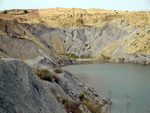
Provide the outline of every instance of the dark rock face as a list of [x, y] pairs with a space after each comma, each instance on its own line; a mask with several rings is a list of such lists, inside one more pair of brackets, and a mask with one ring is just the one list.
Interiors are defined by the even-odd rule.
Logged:
[[38, 78], [34, 73], [30, 67], [23, 62], [18, 60], [12, 59], [2, 59], [4, 60], [0, 60], [0, 113], [66, 113], [63, 107], [59, 104], [57, 100], [51, 91], [50, 86], [51, 85], [47, 83], [38, 79]]

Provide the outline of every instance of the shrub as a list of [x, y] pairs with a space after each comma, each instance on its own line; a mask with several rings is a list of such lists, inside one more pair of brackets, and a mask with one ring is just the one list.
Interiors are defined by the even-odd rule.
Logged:
[[146, 60], [142, 62], [145, 64], [148, 62]]
[[91, 58], [91, 56], [89, 55], [81, 55], [80, 57], [81, 59], [86, 58]]
[[108, 60], [110, 59], [110, 56], [108, 56], [101, 54], [103, 55], [101, 55], [103, 59]]
[[96, 104], [97, 103], [93, 104], [89, 102], [85, 102], [84, 105], [87, 106], [88, 109], [93, 113], [101, 113], [101, 111], [102, 105], [98, 103]]
[[143, 50], [141, 49], [138, 51], [141, 52]]
[[80, 57], [74, 54], [69, 54], [69, 57], [77, 59], [78, 58]]
[[134, 45], [135, 46], [137, 43], [134, 44]]
[[142, 37], [146, 36], [144, 35], [140, 36]]
[[74, 62], [70, 59], [69, 62], [72, 63]]
[[82, 93], [79, 95], [79, 99], [82, 100], [83, 100], [85, 96], [84, 93]]
[[62, 73], [64, 71], [60, 68], [56, 68], [53, 70], [57, 73]]
[[27, 13], [29, 12], [26, 10], [24, 10], [25, 15]]
[[59, 102], [63, 101], [62, 100], [62, 97], [59, 93], [58, 95], [55, 87], [51, 87], [51, 90], [54, 95], [58, 101]]
[[63, 53], [64, 54], [58, 54], [60, 55], [64, 55], [68, 57], [76, 59], [80, 57], [76, 55], [71, 53], [67, 54]]
[[80, 104], [76, 102], [73, 102], [67, 99], [63, 99], [62, 102], [62, 103], [64, 106], [67, 113], [82, 113], [82, 112], [79, 108]]
[[61, 59], [56, 61], [59, 63], [57, 64], [62, 64], [63, 62]]
[[87, 44], [86, 44], [85, 47], [89, 45]]
[[118, 57], [118, 60], [123, 61], [125, 61], [125, 58], [124, 57], [120, 57], [119, 59]]
[[3, 14], [7, 14], [7, 10], [5, 10], [4, 9]]
[[40, 79], [45, 80], [51, 82], [52, 82], [52, 74], [48, 71], [50, 70], [44, 69], [36, 69], [34, 70], [36, 74]]
[[54, 74], [51, 76], [53, 77], [55, 82], [58, 83], [59, 82], [59, 78], [58, 75]]
[[146, 33], [150, 33], [150, 29], [149, 31]]
[[52, 77], [49, 75], [45, 75], [41, 78], [44, 80], [52, 82]]
[[96, 97], [93, 97], [91, 101], [87, 98], [85, 96], [84, 101], [80, 102], [82, 104], [86, 106], [91, 112], [92, 113], [101, 113], [101, 109], [103, 105], [99, 103], [99, 101], [94, 98]]

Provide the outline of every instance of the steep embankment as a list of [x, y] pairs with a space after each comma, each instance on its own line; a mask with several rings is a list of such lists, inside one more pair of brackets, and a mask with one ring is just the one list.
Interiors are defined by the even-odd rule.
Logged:
[[38, 79], [38, 78], [31, 69], [31, 68], [24, 63], [18, 60], [10, 59], [0, 60], [0, 112], [3, 113], [66, 113], [62, 106], [59, 103], [53, 94], [51, 90], [52, 85], [50, 83], [46, 83]]
[[1, 14], [0, 16], [1, 20], [1, 25], [0, 32], [3, 37], [19, 38], [31, 41], [35, 43], [43, 49], [47, 51], [51, 56], [61, 62], [59, 56], [70, 56], [76, 58], [94, 58], [104, 60], [116, 61], [135, 62], [141, 63], [148, 64], [150, 63], [149, 57], [150, 51], [150, 27], [149, 29], [150, 21], [150, 12], [139, 12], [117, 11], [111, 11], [96, 9], [89, 9], [85, 10], [79, 9], [69, 9], [58, 8], [54, 9], [45, 9], [29, 11], [31, 13], [23, 14], [15, 16], [13, 11], [9, 11], [10, 14], [5, 15]]
[[[103, 101], [99, 98], [98, 94], [91, 88], [84, 84], [70, 73], [66, 71], [58, 72], [60, 73], [53, 72], [53, 70], [43, 69], [37, 69], [35, 74], [33, 70], [26, 64], [23, 62], [19, 60], [13, 59], [2, 59], [4, 60], [0, 60], [0, 112], [3, 113], [67, 113], [73, 112], [78, 113], [84, 113], [88, 111], [88, 113], [95, 112], [95, 111], [99, 113], [101, 112], [101, 107], [105, 104], [108, 102], [104, 100]], [[39, 77], [44, 76], [43, 80], [41, 80], [36, 76], [36, 73]], [[52, 78], [53, 79], [46, 78], [46, 76], [51, 76]], [[84, 94], [81, 99], [81, 94]], [[45, 80], [47, 81], [42, 81]]]

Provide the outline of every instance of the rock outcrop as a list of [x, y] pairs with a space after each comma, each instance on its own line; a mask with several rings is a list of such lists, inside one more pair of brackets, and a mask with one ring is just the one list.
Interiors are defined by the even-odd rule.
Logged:
[[[97, 107], [97, 105], [98, 105], [102, 106], [103, 104], [97, 93], [91, 88], [90, 88], [84, 84], [72, 74], [66, 71], [61, 72], [63, 73], [57, 74], [57, 80], [52, 80], [52, 82], [47, 82], [39, 79], [29, 66], [23, 62], [19, 60], [13, 59], [2, 59], [4, 60], [0, 60], [0, 113], [53, 113], [66, 113], [66, 112], [70, 105], [71, 107], [71, 103], [75, 103], [78, 105], [77, 108], [71, 108], [73, 111], [77, 109], [78, 109], [84, 112], [82, 108], [86, 108], [88, 112], [89, 111], [88, 106], [86, 107], [87, 104], [80, 102], [79, 96], [81, 93], [85, 93], [85, 97], [83, 98], [87, 98], [89, 103], [92, 101], [94, 105], [94, 101]], [[65, 101], [69, 102], [67, 107], [64, 104]], [[101, 110], [101, 107], [99, 107], [99, 110]]]
[[0, 112], [3, 113], [66, 113], [64, 109], [57, 100], [53, 94], [51, 90], [51, 84], [47, 83], [44, 82], [39, 79], [38, 78], [28, 65], [21, 61], [13, 59], [5, 59], [0, 61]]

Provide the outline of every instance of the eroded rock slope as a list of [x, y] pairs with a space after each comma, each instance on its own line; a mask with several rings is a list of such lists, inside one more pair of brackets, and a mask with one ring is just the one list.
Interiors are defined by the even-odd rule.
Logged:
[[[102, 60], [117, 61], [132, 62], [146, 64], [150, 63], [149, 59], [150, 49], [150, 19], [150, 13], [145, 11], [146, 12], [139, 12], [117, 11], [111, 11], [96, 9], [90, 9], [86, 10], [78, 9], [64, 9], [58, 8], [56, 9], [51, 9], [35, 10], [31, 11], [27, 14], [22, 14], [15, 16], [15, 11], [10, 12], [6, 15], [0, 13], [0, 26], [1, 24], [0, 33], [2, 38], [13, 38], [15, 40], [23, 39], [18, 43], [22, 44], [17, 46], [23, 53], [15, 52], [17, 50], [12, 50], [11, 55], [7, 52], [6, 46], [5, 48], [3, 43], [1, 47], [1, 56], [6, 57], [12, 57], [26, 59], [33, 59], [43, 55], [48, 57], [50, 56], [60, 63], [65, 61], [59, 57], [69, 56], [71, 55], [75, 58], [92, 58]], [[35, 55], [31, 57], [30, 51], [26, 42], [29, 42], [31, 46], [30, 46]], [[25, 49], [29, 50], [28, 58], [26, 55]], [[11, 43], [15, 46], [16, 42], [15, 41]], [[24, 44], [20, 43], [24, 42]], [[4, 40], [10, 40], [6, 39]]]
[[51, 84], [45, 83], [39, 79], [38, 78], [31, 69], [30, 67], [25, 64], [25, 63], [18, 60], [10, 59], [6, 59], [0, 61], [0, 107], [0, 112], [3, 113], [66, 113], [64, 109], [59, 103], [53, 94], [51, 90]]
[[[85, 107], [88, 112], [92, 112], [91, 107], [88, 107], [94, 105], [98, 112], [102, 111], [101, 110], [101, 108], [105, 103], [107, 101], [102, 101], [99, 96], [94, 90], [95, 89], [90, 88], [77, 78], [73, 75], [70, 73], [66, 71], [64, 71], [59, 74], [55, 75], [55, 79], [51, 79], [53, 80], [51, 82], [40, 80], [34, 72], [27, 64], [22, 61], [14, 59], [8, 58], [10, 59], [6, 59], [0, 60], [0, 112], [3, 113], [66, 113], [75, 112], [78, 110], [79, 113], [85, 113]], [[80, 93], [84, 93], [84, 97], [87, 100], [81, 101], [79, 97], [82, 94]], [[91, 101], [93, 103], [90, 105]]]

